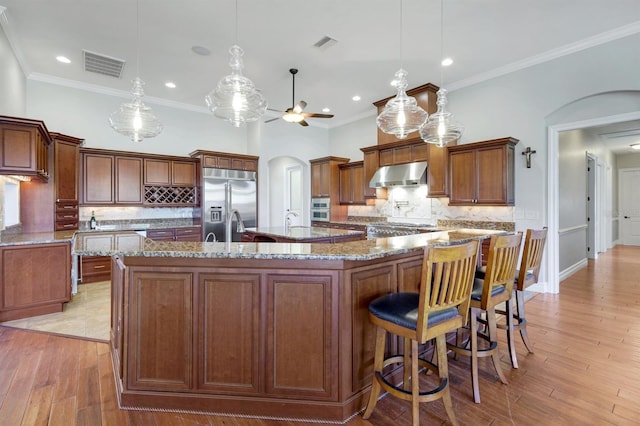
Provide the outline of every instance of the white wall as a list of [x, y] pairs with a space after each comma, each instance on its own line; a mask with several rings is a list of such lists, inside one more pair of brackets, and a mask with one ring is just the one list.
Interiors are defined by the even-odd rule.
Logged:
[[[26, 110], [26, 81], [25, 76], [6, 36], [3, 30], [0, 28], [0, 115], [5, 115], [19, 117], [25, 116]], [[2, 8], [0, 8], [0, 20], [4, 19], [2, 12]]]

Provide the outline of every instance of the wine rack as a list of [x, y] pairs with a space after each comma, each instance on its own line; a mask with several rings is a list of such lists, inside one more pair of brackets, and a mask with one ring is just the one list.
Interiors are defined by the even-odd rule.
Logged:
[[144, 203], [154, 205], [197, 205], [196, 188], [194, 187], [179, 187], [157, 186], [144, 186]]

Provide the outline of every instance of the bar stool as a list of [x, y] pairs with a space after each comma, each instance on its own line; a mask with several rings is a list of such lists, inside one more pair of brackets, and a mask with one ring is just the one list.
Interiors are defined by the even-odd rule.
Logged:
[[[455, 330], [466, 323], [469, 310], [470, 296], [474, 279], [478, 249], [478, 241], [473, 241], [463, 244], [425, 248], [422, 266], [421, 281], [419, 293], [393, 293], [379, 297], [369, 304], [369, 316], [372, 323], [377, 326], [377, 331], [374, 360], [374, 376], [370, 396], [363, 418], [368, 419], [372, 414], [382, 389], [394, 396], [412, 403], [412, 425], [419, 425], [419, 403], [431, 401], [442, 398], [447, 413], [452, 424], [457, 424], [453, 410], [449, 387], [445, 336], [447, 332]], [[392, 355], [385, 359], [385, 352], [387, 332], [404, 337], [404, 353]], [[438, 375], [438, 385], [428, 390], [420, 391], [418, 370], [421, 366]], [[384, 367], [396, 363], [402, 364], [403, 370], [403, 384], [397, 386], [388, 381], [383, 374]], [[437, 354], [437, 365], [418, 356], [418, 345], [436, 338], [434, 350]]]
[[[513, 331], [518, 330], [525, 346], [529, 353], [533, 353], [533, 347], [528, 337], [526, 326], [524, 291], [529, 285], [537, 283], [539, 279], [539, 274], [547, 233], [547, 228], [540, 230], [527, 229], [519, 270], [516, 271], [516, 275], [514, 289], [516, 303], [514, 312], [511, 313], [514, 321], [513, 326]], [[518, 367], [515, 349], [514, 338], [507, 337], [507, 341], [509, 345], [509, 350], [512, 367], [517, 369]], [[506, 324], [498, 324], [498, 328], [505, 329], [510, 332]], [[506, 311], [497, 311], [497, 313], [506, 315]]]
[[[480, 395], [478, 377], [478, 358], [485, 357], [491, 357], [495, 369], [502, 383], [508, 384], [499, 363], [499, 356], [497, 336], [497, 328], [495, 306], [505, 301], [507, 314], [507, 328], [512, 331], [508, 334], [513, 340], [513, 324], [511, 296], [522, 237], [522, 232], [517, 234], [493, 236], [491, 240], [484, 279], [476, 278], [471, 296], [469, 321], [468, 330], [469, 338], [465, 345], [461, 343], [459, 337], [462, 330], [458, 330], [456, 344], [447, 344], [448, 348], [455, 353], [471, 357], [471, 371], [473, 398], [476, 403], [480, 403]], [[486, 313], [486, 326], [482, 332], [478, 327], [478, 317], [481, 311]], [[480, 349], [478, 345], [478, 337], [489, 343], [487, 347]]]

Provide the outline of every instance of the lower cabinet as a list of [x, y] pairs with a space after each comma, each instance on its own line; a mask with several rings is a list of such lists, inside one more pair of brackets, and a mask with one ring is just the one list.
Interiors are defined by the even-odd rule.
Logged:
[[62, 311], [64, 303], [71, 299], [71, 243], [52, 243], [46, 244], [9, 246], [0, 249], [1, 273], [0, 280], [0, 321], [6, 321]]
[[111, 279], [111, 258], [107, 256], [82, 256], [81, 261], [81, 283], [84, 284], [103, 281], [107, 281]]
[[202, 241], [201, 227], [197, 226], [192, 227], [168, 228], [147, 230], [147, 238], [157, 241], [190, 241], [197, 242]]

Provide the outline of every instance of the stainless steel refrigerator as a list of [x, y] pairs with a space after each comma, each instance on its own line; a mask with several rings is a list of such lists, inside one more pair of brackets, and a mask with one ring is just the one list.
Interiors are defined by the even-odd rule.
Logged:
[[[233, 209], [238, 210], [245, 227], [256, 227], [257, 217], [257, 205], [256, 172], [224, 169], [203, 168], [203, 241], [226, 241], [225, 233], [227, 217]], [[241, 233], [237, 232], [237, 218], [235, 216], [232, 222], [232, 241], [240, 241]]]

